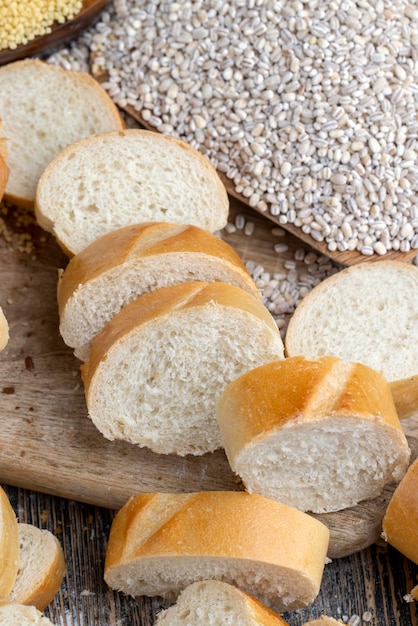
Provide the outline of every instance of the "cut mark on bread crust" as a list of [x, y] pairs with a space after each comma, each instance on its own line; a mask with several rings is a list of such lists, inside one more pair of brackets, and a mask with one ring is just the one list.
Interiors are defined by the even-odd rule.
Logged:
[[[323, 378], [321, 384], [316, 386], [312, 393], [310, 400], [307, 406], [307, 410], [312, 416], [332, 414], [335, 406], [340, 404], [339, 401], [344, 394], [348, 383], [352, 375], [355, 366], [342, 361], [336, 360]], [[324, 365], [322, 361], [321, 367]]]

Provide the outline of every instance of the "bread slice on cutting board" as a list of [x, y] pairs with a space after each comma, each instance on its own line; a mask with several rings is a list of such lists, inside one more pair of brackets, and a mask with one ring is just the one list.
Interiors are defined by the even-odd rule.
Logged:
[[106, 556], [104, 578], [111, 588], [133, 596], [163, 596], [174, 600], [185, 587], [200, 580], [216, 579], [235, 585], [250, 594], [277, 612], [304, 607], [311, 603], [319, 593], [329, 540], [329, 531], [322, 523], [299, 511], [265, 498], [243, 492], [206, 492], [171, 494], [163, 493], [143, 494], [130, 499], [118, 513], [112, 524]]
[[127, 225], [149, 221], [164, 221], [183, 224], [193, 224], [211, 232], [218, 231], [226, 225], [229, 211], [229, 201], [225, 188], [216, 171], [208, 159], [184, 141], [173, 137], [139, 129], [128, 129], [122, 132], [100, 133], [74, 143], [63, 150], [47, 167], [40, 178], [37, 190], [35, 211], [38, 222], [44, 229], [54, 234], [58, 242], [69, 256], [76, 254], [100, 236], [110, 231]]
[[74, 349], [75, 355], [83, 361], [87, 360], [93, 338], [126, 304], [144, 293], [183, 282], [198, 281], [231, 283], [247, 291], [255, 296], [260, 297], [257, 287], [235, 250], [221, 239], [199, 227], [166, 223], [149, 222], [127, 226], [105, 234], [72, 258], [59, 278], [57, 295], [60, 321], [60, 332], [65, 343]]
[[60, 543], [53, 533], [45, 529], [43, 530], [33, 525], [18, 522], [18, 532], [20, 563], [15, 583], [7, 599], [9, 603], [31, 605], [42, 611], [50, 603], [61, 586], [66, 569], [63, 549]]
[[253, 597], [234, 586], [218, 580], [206, 580], [193, 583], [182, 591], [175, 604], [158, 614], [155, 626], [205, 626], [221, 626], [225, 624], [244, 626], [288, 626], [286, 622], [276, 613], [272, 611]]
[[325, 355], [336, 356], [351, 362], [360, 362], [382, 373], [392, 385], [392, 392], [400, 416], [405, 418], [418, 412], [418, 267], [407, 263], [383, 260], [374, 262], [365, 262], [345, 269], [319, 283], [299, 304], [290, 320], [285, 339], [285, 348], [287, 356], [303, 355], [309, 357]]
[[385, 540], [414, 563], [418, 564], [418, 458], [411, 465], [403, 478], [397, 487], [388, 505], [382, 524], [382, 535]]
[[283, 360], [269, 363], [244, 373], [227, 385], [217, 403], [216, 409], [223, 445], [231, 467], [242, 480], [247, 490], [280, 501], [304, 511], [326, 513], [351, 507], [364, 500], [378, 496], [386, 483], [402, 479], [408, 466], [410, 450], [397, 415], [389, 385], [382, 375], [370, 368], [361, 364], [348, 363], [335, 357], [308, 359], [304, 357], [289, 357]]
[[235, 286], [220, 282], [208, 283], [198, 281], [169, 286], [143, 295], [125, 306], [103, 329], [93, 341], [89, 359], [81, 368], [88, 412], [93, 422], [106, 438], [124, 440], [140, 446], [145, 446], [158, 453], [184, 455], [191, 454], [198, 455], [213, 451], [222, 446], [215, 410], [215, 403], [226, 384], [245, 371], [267, 362], [283, 358], [283, 344], [277, 325], [260, 299]]
[[0, 67], [0, 117], [3, 123], [2, 135], [5, 139], [7, 154], [7, 162], [10, 172], [5, 191], [5, 197], [15, 204], [30, 208], [34, 205], [36, 188], [40, 175], [51, 160], [64, 148], [75, 141], [95, 133], [123, 129], [125, 125], [116, 106], [106, 92], [96, 80], [86, 73], [70, 71], [38, 59], [24, 59]]

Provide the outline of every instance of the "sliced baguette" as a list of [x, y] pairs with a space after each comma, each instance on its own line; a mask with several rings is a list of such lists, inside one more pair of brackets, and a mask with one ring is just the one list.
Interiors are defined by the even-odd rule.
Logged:
[[164, 596], [174, 600], [185, 587], [198, 580], [217, 579], [232, 584], [249, 593], [277, 612], [304, 607], [314, 600], [320, 588], [329, 540], [329, 531], [324, 525], [308, 515], [279, 503], [243, 492], [200, 492], [177, 494], [144, 494], [133, 498], [119, 511], [112, 524], [106, 556], [104, 578], [111, 588], [133, 596]]
[[216, 626], [230, 625], [249, 626], [286, 626], [287, 624], [278, 614], [272, 611], [252, 596], [227, 583], [216, 580], [207, 580], [193, 583], [181, 592], [176, 603], [158, 615], [155, 626]]
[[7, 320], [0, 306], [0, 351], [3, 350], [6, 346], [8, 342], [9, 338], [9, 328]]
[[5, 491], [0, 486], [0, 600], [7, 598], [15, 583], [19, 565], [18, 521]]
[[111, 440], [120, 439], [142, 446], [146, 446], [158, 453], [183, 455], [190, 454], [200, 455], [220, 448], [222, 444], [215, 414], [215, 403], [226, 384], [245, 371], [269, 361], [283, 358], [283, 346], [279, 330], [270, 314], [259, 299], [237, 287], [223, 283], [189, 282], [159, 289], [141, 296], [124, 307], [104, 328], [93, 341], [89, 360], [81, 367], [89, 416], [105, 437]]
[[42, 530], [30, 524], [19, 523], [18, 528], [20, 564], [15, 583], [8, 597], [8, 602], [35, 606], [38, 610], [43, 611], [52, 600], [61, 586], [66, 569], [63, 550], [60, 543], [53, 533], [47, 530]]
[[224, 186], [209, 160], [185, 142], [177, 138], [139, 129], [128, 129], [122, 132], [101, 133], [74, 143], [63, 150], [47, 167], [41, 177], [37, 188], [35, 213], [39, 224], [46, 230], [52, 232], [63, 249], [70, 256], [76, 254], [103, 234], [127, 225], [149, 221], [164, 221], [183, 224], [193, 224], [211, 232], [219, 230], [226, 225], [229, 209], [229, 200]]
[[409, 468], [406, 474], [396, 489], [388, 505], [382, 524], [382, 535], [385, 540], [414, 563], [418, 564], [418, 459], [416, 459]]
[[9, 603], [5, 604], [0, 604], [0, 626], [53, 626], [53, 623], [35, 607], [16, 603], [12, 604]]
[[75, 355], [83, 361], [87, 360], [92, 340], [104, 326], [125, 305], [143, 293], [182, 282], [197, 281], [220, 281], [238, 286], [255, 296], [259, 296], [258, 289], [238, 255], [228, 244], [209, 232], [194, 226], [166, 223], [147, 223], [128, 226], [105, 234], [72, 258], [58, 281], [58, 300], [61, 334], [65, 343], [74, 349]]
[[336, 511], [353, 506], [359, 502], [380, 495], [385, 484], [402, 478], [408, 466], [410, 450], [398, 418], [388, 383], [381, 374], [361, 364], [348, 363], [334, 357], [307, 359], [303, 357], [290, 357], [275, 363], [270, 363], [242, 374], [227, 386], [217, 403], [217, 416], [224, 448], [232, 469], [239, 475], [248, 491], [266, 496], [302, 510], [318, 513]]
[[325, 355], [336, 356], [349, 361], [362, 363], [382, 373], [389, 382], [401, 381], [405, 384], [394, 384], [392, 392], [401, 417], [407, 417], [418, 412], [418, 266], [394, 261], [378, 261], [371, 263], [362, 263], [343, 270], [319, 283], [299, 304], [290, 320], [285, 339], [285, 348], [287, 356], [303, 355], [309, 357]]
[[5, 192], [5, 197], [15, 204], [29, 208], [33, 207], [37, 183], [42, 172], [50, 161], [67, 145], [94, 133], [122, 129], [125, 125], [116, 106], [106, 92], [96, 80], [86, 73], [70, 71], [37, 59], [24, 59], [0, 67], [0, 117], [3, 121], [2, 133], [6, 140], [7, 158], [10, 173]]

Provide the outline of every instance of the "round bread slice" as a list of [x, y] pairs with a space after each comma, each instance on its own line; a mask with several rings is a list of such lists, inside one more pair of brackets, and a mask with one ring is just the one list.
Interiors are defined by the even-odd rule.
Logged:
[[34, 204], [37, 183], [41, 174], [50, 161], [66, 146], [82, 138], [95, 133], [123, 129], [125, 125], [115, 104], [98, 82], [87, 73], [71, 71], [37, 59], [27, 59], [3, 65], [0, 69], [0, 117], [3, 122], [2, 134], [6, 139], [7, 159], [10, 173], [5, 192], [5, 197], [15, 204], [31, 209]]
[[222, 229], [226, 224], [229, 211], [229, 201], [225, 188], [216, 171], [207, 158], [182, 140], [150, 131], [137, 129], [128, 129], [122, 132], [101, 133], [74, 143], [63, 150], [47, 167], [41, 177], [37, 188], [35, 210], [38, 223], [46, 230], [52, 232], [63, 249], [70, 256], [76, 254], [103, 234], [130, 224], [152, 221], [195, 225], [212, 232]]
[[257, 599], [234, 586], [218, 580], [207, 580], [193, 583], [181, 592], [175, 604], [158, 614], [155, 626], [199, 626], [217, 626], [225, 624], [244, 626], [288, 626], [286, 622], [276, 613], [261, 603]]
[[131, 225], [105, 234], [72, 258], [60, 277], [58, 285], [58, 301], [60, 321], [60, 332], [65, 343], [74, 349], [75, 355], [83, 361], [87, 361], [92, 340], [103, 327], [108, 322], [128, 303], [140, 295], [159, 288], [190, 281], [220, 281], [233, 284], [260, 298], [258, 289], [237, 253], [228, 244], [209, 232], [195, 226], [174, 224], [163, 222]]
[[271, 315], [259, 299], [238, 287], [220, 282], [189, 282], [159, 289], [141, 296], [124, 307], [93, 340], [89, 360], [81, 367], [89, 416], [105, 438], [125, 440], [159, 453], [184, 455], [189, 454], [199, 455], [220, 448], [222, 444], [215, 414], [215, 403], [226, 384], [245, 371], [269, 361], [283, 358], [283, 346], [280, 333]]
[[217, 403], [217, 416], [224, 448], [232, 469], [239, 475], [248, 491], [277, 500], [304, 511], [323, 513], [344, 509], [381, 493], [385, 484], [402, 478], [408, 466], [410, 450], [398, 418], [388, 383], [381, 374], [361, 364], [348, 363], [334, 357], [324, 357], [309, 360], [303, 357], [291, 357], [284, 360], [268, 364], [242, 374], [228, 385]]
[[0, 600], [7, 598], [15, 583], [19, 565], [18, 521], [5, 491], [0, 486]]
[[416, 459], [409, 468], [406, 474], [396, 489], [388, 505], [382, 524], [382, 535], [385, 540], [414, 563], [418, 564], [418, 459]]
[[18, 529], [20, 564], [15, 583], [8, 597], [8, 602], [35, 606], [38, 610], [43, 611], [52, 600], [60, 588], [66, 570], [66, 566], [62, 546], [54, 534], [47, 530], [43, 530], [30, 524], [18, 523]]
[[8, 342], [9, 338], [9, 328], [7, 320], [0, 306], [0, 351], [3, 350], [6, 346]]
[[111, 588], [133, 596], [164, 596], [174, 600], [182, 590], [192, 583], [201, 580], [216, 579], [236, 586], [278, 612], [301, 608], [313, 602], [320, 588], [329, 540], [329, 530], [318, 520], [283, 504], [244, 492], [208, 491], [194, 493], [172, 494], [163, 493], [143, 494], [130, 499], [115, 517], [111, 529], [105, 563], [104, 579]]
[[362, 263], [345, 269], [319, 283], [299, 304], [290, 320], [285, 339], [285, 349], [288, 356], [300, 356], [315, 357], [323, 355], [336, 356], [349, 361], [362, 363], [382, 373], [389, 382], [405, 379], [418, 374], [418, 266], [394, 261], [377, 261]]
[[5, 604], [0, 604], [0, 626], [53, 626], [53, 623], [35, 607], [16, 603], [12, 604], [9, 603]]

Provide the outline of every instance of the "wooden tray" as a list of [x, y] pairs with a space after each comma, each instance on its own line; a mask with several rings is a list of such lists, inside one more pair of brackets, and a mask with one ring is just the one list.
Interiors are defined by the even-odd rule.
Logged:
[[55, 24], [52, 26], [51, 33], [37, 37], [26, 44], [20, 45], [15, 50], [7, 49], [0, 50], [0, 65], [2, 65], [30, 56], [51, 51], [57, 47], [65, 44], [72, 40], [83, 30], [90, 26], [104, 8], [109, 2], [109, 0], [83, 0], [83, 6], [79, 13], [72, 19], [62, 24]]
[[[33, 222], [33, 216], [26, 213], [26, 219], [10, 209], [4, 227], [10, 241], [0, 238], [0, 302], [10, 326], [10, 342], [0, 356], [0, 482], [111, 508], [119, 508], [132, 494], [149, 491], [191, 491], [215, 489], [241, 489], [240, 485], [230, 469], [223, 452], [197, 457], [180, 458], [160, 455], [120, 442], [108, 442], [88, 420], [79, 368], [80, 363], [59, 337], [56, 298], [57, 269], [65, 267], [67, 259], [51, 236], [47, 236]], [[381, 519], [394, 485], [389, 485], [381, 497], [340, 513], [316, 516], [329, 526], [332, 535], [330, 557], [346, 555], [370, 545], [379, 538]], [[232, 203], [231, 216], [242, 214], [256, 225], [251, 238], [240, 231], [223, 236], [240, 254], [244, 260], [252, 260], [272, 273], [282, 271], [286, 260], [293, 259], [295, 249], [300, 247], [300, 241], [290, 235], [285, 236], [289, 250], [279, 255], [272, 249], [277, 240], [272, 233], [272, 223], [237, 203]], [[414, 420], [405, 420], [405, 428], [414, 449], [418, 438], [418, 426]], [[22, 230], [29, 238], [29, 253], [18, 250], [23, 241], [20, 223], [29, 222]]]

